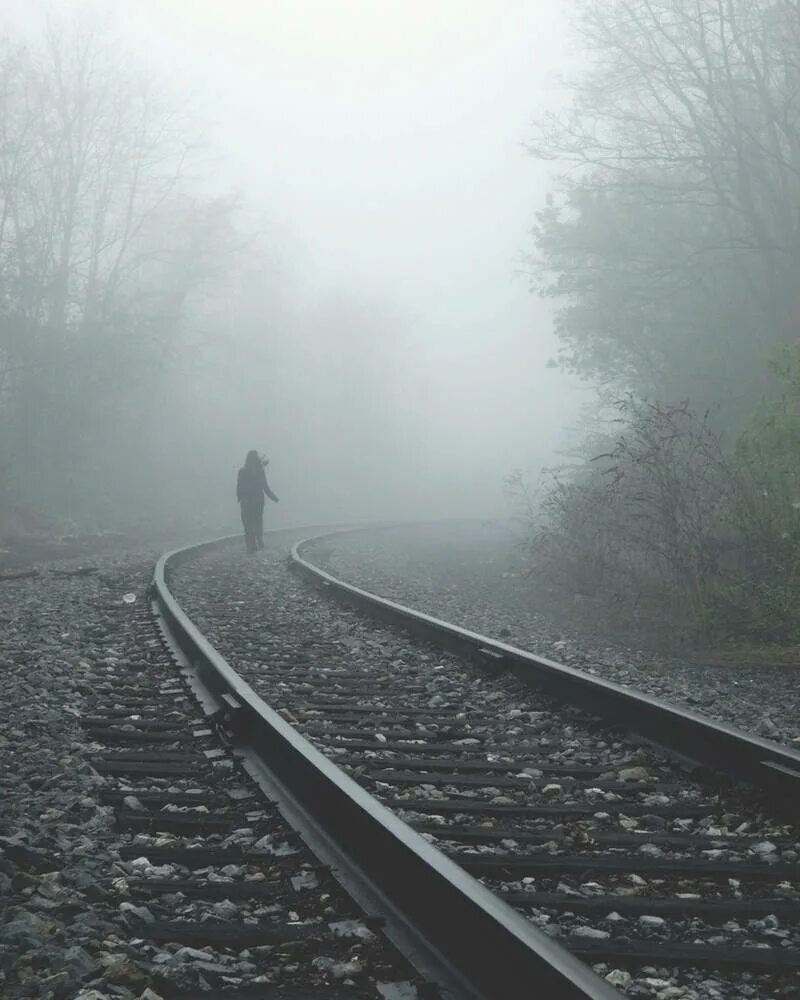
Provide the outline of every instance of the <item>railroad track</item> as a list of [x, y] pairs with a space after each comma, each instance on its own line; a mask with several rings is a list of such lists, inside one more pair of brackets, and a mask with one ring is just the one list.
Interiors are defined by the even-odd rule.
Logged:
[[[467, 997], [613, 998], [620, 992], [666, 1000], [712, 997], [797, 998], [800, 992], [797, 754], [600, 682], [358, 591], [314, 568], [295, 545], [292, 565], [359, 613], [335, 611], [285, 571], [286, 532], [271, 537], [269, 562], [246, 561], [223, 540], [169, 554], [157, 566], [149, 602], [140, 601], [129, 617], [137, 656], [97, 661], [86, 675], [82, 724], [89, 762], [103, 785], [97, 793], [118, 829], [110, 850], [89, 843], [105, 874], [86, 891], [97, 909], [84, 917], [94, 930], [103, 977], [126, 995], [284, 1000]], [[205, 635], [188, 618], [170, 588], [176, 586]], [[364, 622], [365, 609], [391, 623], [389, 630]], [[72, 983], [67, 975], [52, 986], [59, 998]]]
[[205, 714], [232, 745], [234, 760], [279, 807], [286, 820], [367, 916], [363, 922], [369, 927], [380, 927], [381, 936], [414, 964], [416, 975], [401, 993], [380, 992], [387, 997], [508, 997], [527, 996], [609, 999], [617, 994], [581, 962], [565, 952], [403, 822], [311, 744], [301, 733], [250, 688], [190, 621], [170, 591], [167, 578], [180, 571], [181, 564], [227, 543], [223, 541], [165, 555], [156, 568], [153, 593], [164, 639], [182, 673], [201, 702]]
[[[800, 884], [795, 823], [800, 755], [486, 639], [410, 611], [338, 582], [303, 559], [309, 544], [294, 547], [292, 564], [334, 596], [418, 635], [421, 660], [416, 666], [392, 657], [393, 637], [348, 614], [345, 632], [326, 637], [299, 621], [282, 596], [267, 610], [259, 606], [266, 592], [253, 588], [263, 567], [249, 565], [243, 587], [240, 563], [220, 550], [207, 565], [214, 566], [212, 597], [201, 593], [208, 585], [202, 560], [176, 577], [202, 622], [279, 716], [414, 831], [393, 830], [421, 853], [423, 842], [437, 850], [423, 859], [462, 892], [489, 888], [503, 903], [501, 915], [513, 928], [512, 908], [524, 916], [532, 965], [501, 988], [467, 970], [462, 974], [486, 996], [521, 996], [557, 960], [566, 963], [540, 996], [609, 996], [609, 983], [634, 995], [792, 997], [800, 996]], [[450, 911], [438, 911], [431, 924], [459, 926], [455, 952], [479, 948], [482, 932], [468, 938], [466, 904], [460, 899]], [[432, 873], [398, 868], [399, 878], [381, 888], [389, 898]], [[575, 955], [592, 964], [608, 982], [573, 961]], [[387, 853], [377, 867], [395, 871], [395, 860]], [[296, 601], [313, 600], [303, 589]]]
[[[379, 907], [366, 909], [344, 890], [331, 869], [332, 856], [313, 852], [310, 825], [294, 821], [274, 773], [231, 746], [231, 723], [241, 703], [215, 693], [201, 678], [212, 662], [190, 664], [181, 650], [189, 636], [165, 621], [169, 599], [158, 576], [150, 604], [142, 600], [129, 618], [137, 653], [135, 660], [97, 663], [85, 677], [87, 692], [80, 721], [87, 747], [86, 758], [100, 779], [98, 797], [127, 841], [110, 851], [104, 876], [93, 888], [96, 911], [86, 915], [106, 939], [99, 953], [105, 981], [129, 996], [251, 1000], [353, 1000], [371, 997], [393, 1000], [439, 995], [386, 939]], [[79, 981], [69, 974], [53, 995], [73, 997]], [[92, 850], [103, 856], [100, 842]], [[89, 993], [96, 1000], [106, 993]]]

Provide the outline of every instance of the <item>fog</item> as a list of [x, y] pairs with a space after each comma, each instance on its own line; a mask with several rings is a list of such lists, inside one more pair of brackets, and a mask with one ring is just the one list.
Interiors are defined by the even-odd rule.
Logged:
[[[464, 4], [455, 0], [390, 4], [289, 0], [143, 0], [104, 7], [76, 1], [47, 5], [5, 4], [7, 29], [35, 36], [47, 15], [58, 23], [93, 23], [101, 36], [124, 46], [203, 143], [188, 169], [193, 191], [206, 198], [236, 196], [236, 226], [247, 246], [223, 276], [193, 302], [182, 324], [182, 348], [167, 368], [162, 418], [138, 429], [162, 455], [158, 513], [216, 526], [236, 522], [233, 482], [246, 450], [253, 447], [270, 457], [269, 478], [282, 503], [268, 511], [270, 523], [505, 513], [504, 478], [519, 467], [535, 471], [562, 447], [582, 394], [575, 380], [547, 366], [556, 349], [549, 306], [531, 293], [525, 264], [535, 212], [543, 206], [550, 169], [524, 150], [533, 113], [562, 100], [555, 75], [569, 62], [561, 4], [555, 1]], [[135, 520], [134, 490], [105, 517]]]

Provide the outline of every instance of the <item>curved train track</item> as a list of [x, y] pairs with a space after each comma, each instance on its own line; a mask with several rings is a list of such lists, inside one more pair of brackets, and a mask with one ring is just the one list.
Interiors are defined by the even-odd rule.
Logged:
[[[88, 916], [105, 938], [96, 958], [104, 968], [103, 987], [147, 998], [267, 1000], [353, 1000], [370, 997], [398, 1000], [425, 993], [426, 981], [382, 935], [382, 920], [344, 891], [330, 869], [337, 859], [331, 851], [313, 851], [314, 827], [297, 819], [274, 770], [262, 767], [260, 753], [233, 746], [230, 725], [241, 703], [214, 680], [214, 670], [230, 673], [178, 609], [165, 586], [161, 560], [150, 593], [151, 603], [136, 607], [129, 619], [138, 656], [134, 659], [98, 663], [87, 678], [85, 708], [79, 720], [89, 746], [88, 760], [101, 782], [98, 796], [126, 841], [107, 850], [99, 837], [94, 854], [106, 860], [105, 876], [93, 886], [94, 911]], [[102, 998], [116, 994], [74, 992], [83, 976], [77, 967], [55, 986], [55, 996]], [[50, 867], [58, 862], [20, 856], [16, 860]]]
[[[800, 997], [800, 867], [796, 858], [800, 754], [398, 605], [335, 579], [308, 560], [314, 539], [293, 545], [290, 566], [344, 604], [412, 634], [427, 658], [422, 667], [393, 659], [385, 645], [353, 663], [346, 648], [316, 636], [300, 637], [297, 656], [276, 653], [279, 612], [240, 666], [235, 622], [262, 611], [246, 587], [232, 599], [211, 598], [199, 616], [231, 664], [190, 619], [173, 592], [187, 569], [202, 576], [225, 555], [228, 538], [166, 554], [156, 566], [151, 595], [161, 641], [149, 637], [150, 667], [133, 688], [108, 675], [83, 726], [101, 748], [93, 764], [111, 783], [104, 793], [122, 826], [136, 832], [123, 873], [131, 923], [145, 948], [158, 941], [245, 955], [246, 974], [210, 960], [207, 985], [227, 995], [277, 997], [517, 997], [610, 999], [624, 992], [667, 999], [694, 996], [681, 981], [681, 970], [708, 968], [709, 996]], [[225, 919], [225, 900], [251, 899], [250, 917], [236, 925]], [[201, 704], [196, 709], [180, 677]]]

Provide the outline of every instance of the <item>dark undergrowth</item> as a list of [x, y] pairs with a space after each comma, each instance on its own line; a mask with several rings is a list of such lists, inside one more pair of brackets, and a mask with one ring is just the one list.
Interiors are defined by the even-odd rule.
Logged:
[[510, 479], [509, 487], [529, 525], [525, 546], [537, 592], [562, 613], [608, 635], [626, 636], [659, 648], [739, 650], [766, 660], [793, 661], [800, 646], [800, 344], [786, 349], [776, 368], [783, 377], [784, 397], [763, 404], [742, 432], [729, 443], [708, 414], [698, 414], [686, 403], [672, 405], [627, 398], [616, 402], [606, 432], [588, 443], [578, 462], [556, 471], [537, 503], [527, 494], [522, 477]]

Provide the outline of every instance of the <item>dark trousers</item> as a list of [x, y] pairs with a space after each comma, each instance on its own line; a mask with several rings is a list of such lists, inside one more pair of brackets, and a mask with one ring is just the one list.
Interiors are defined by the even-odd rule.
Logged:
[[263, 504], [256, 505], [241, 504], [241, 516], [244, 529], [245, 544], [249, 554], [254, 554], [257, 549], [263, 549]]

